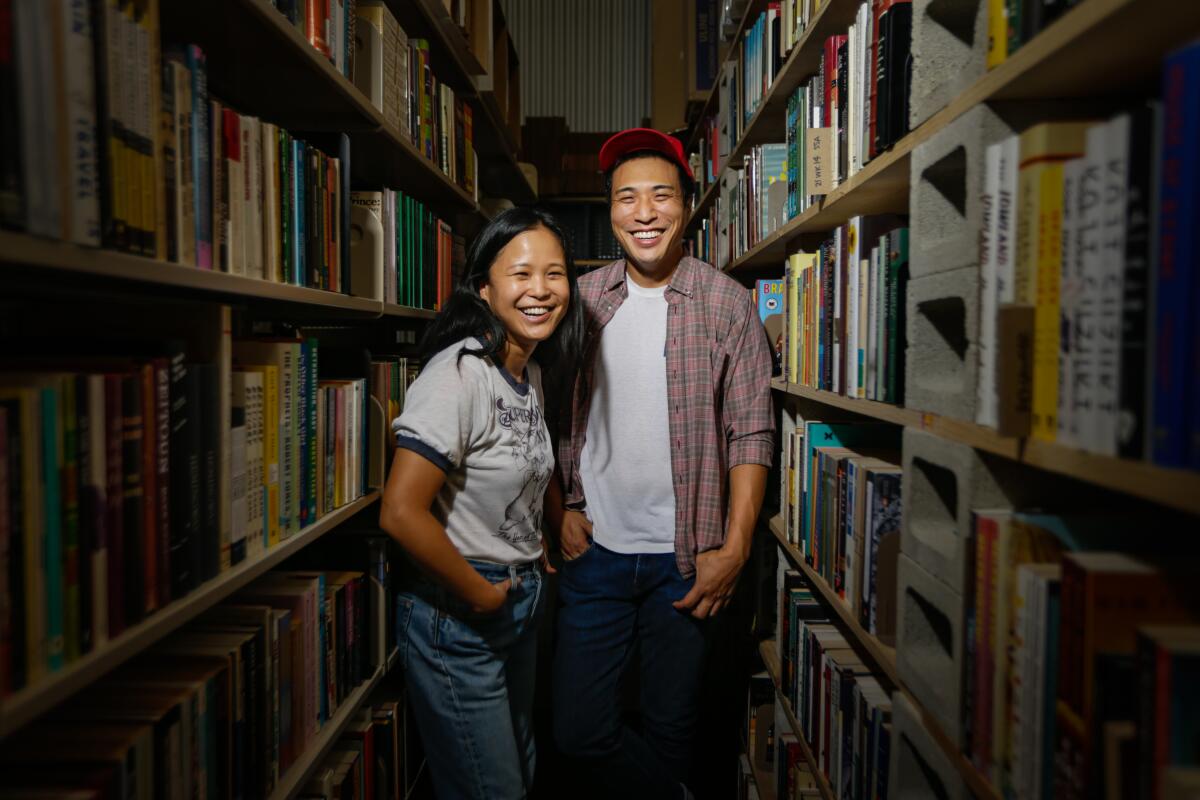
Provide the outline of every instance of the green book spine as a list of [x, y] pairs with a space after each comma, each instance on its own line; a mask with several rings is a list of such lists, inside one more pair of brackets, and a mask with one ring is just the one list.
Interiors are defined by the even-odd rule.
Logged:
[[59, 472], [62, 443], [59, 425], [59, 399], [57, 389], [44, 387], [41, 391], [42, 421], [44, 532], [44, 567], [47, 610], [46, 625], [46, 642], [47, 666], [50, 671], [60, 670], [64, 665], [64, 589], [63, 570], [62, 509]]
[[61, 409], [60, 422], [62, 437], [60, 488], [62, 499], [62, 569], [64, 588], [63, 628], [65, 661], [72, 664], [81, 654], [79, 530], [78, 487], [78, 450], [76, 397], [74, 376], [67, 375], [61, 382]]

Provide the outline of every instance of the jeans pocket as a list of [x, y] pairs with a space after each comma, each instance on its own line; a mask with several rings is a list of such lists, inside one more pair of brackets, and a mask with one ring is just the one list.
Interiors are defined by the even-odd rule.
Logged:
[[586, 549], [576, 557], [568, 559], [564, 553], [563, 558], [563, 565], [572, 565], [577, 563], [589, 556], [596, 548], [596, 542], [592, 539]]

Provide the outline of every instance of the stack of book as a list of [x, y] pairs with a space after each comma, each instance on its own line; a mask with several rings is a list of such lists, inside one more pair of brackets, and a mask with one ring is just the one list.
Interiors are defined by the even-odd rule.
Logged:
[[[973, 511], [969, 543], [974, 594], [965, 598], [965, 663], [961, 737], [964, 752], [1002, 792], [1030, 798], [1085, 797], [1101, 786], [1136, 787], [1166, 766], [1192, 763], [1178, 757], [1195, 739], [1179, 722], [1195, 711], [1191, 699], [1176, 693], [1168, 704], [1161, 701], [1178, 676], [1188, 675], [1198, 634], [1197, 597], [1179, 571], [1188, 567], [1167, 561], [1171, 540], [1132, 543], [1127, 534], [1136, 517], [1110, 513], [1068, 514], [980, 509]], [[1106, 547], [1141, 550], [1141, 555], [1106, 551]], [[1180, 630], [1167, 632], [1157, 625], [1181, 625]]]
[[[820, 603], [805, 586], [802, 576], [790, 570], [781, 570], [779, 578], [780, 611], [778, 637], [783, 687], [811, 754], [837, 797], [887, 797], [890, 743], [891, 698], [876, 675], [864, 664], [836, 627], [829, 622]], [[799, 743], [785, 738], [777, 746], [777, 757], [783, 765], [794, 765], [800, 758]]]
[[782, 416], [781, 489], [783, 523], [788, 539], [817, 574], [842, 598], [862, 627], [888, 645], [894, 643], [896, 577], [902, 516], [899, 438], [896, 428], [880, 423], [823, 422], [801, 419], [785, 411]]
[[379, 609], [372, 606], [364, 572], [272, 572], [131, 662], [108, 675], [27, 728], [4, 748], [1, 784], [7, 788], [40, 788], [61, 791], [99, 789], [104, 797], [268, 797], [291, 766], [303, 761], [307, 749], [356, 687], [372, 677], [379, 665], [371, 660], [370, 630]]
[[472, 106], [432, 73], [429, 40], [408, 37], [384, 0], [357, 0], [357, 14], [362, 51], [356, 61], [353, 76], [356, 85], [383, 115], [386, 121], [451, 180], [473, 196], [476, 191], [477, 173]]
[[407, 797], [421, 765], [411, 760], [412, 736], [406, 736], [405, 697], [401, 696], [376, 702], [358, 712], [336, 744], [301, 790], [300, 797], [312, 800], [370, 800], [377, 797], [398, 798]]
[[454, 250], [453, 236], [450, 226], [419, 201], [399, 190], [385, 188], [377, 191], [354, 191], [351, 196], [352, 205], [370, 212], [370, 218], [356, 217], [356, 230], [362, 230], [362, 237], [356, 241], [354, 257], [357, 268], [360, 248], [370, 268], [364, 266], [363, 274], [382, 275], [382, 298], [385, 302], [432, 310], [440, 309], [453, 290]]
[[[1200, 324], [1192, 312], [1197, 286], [1196, 209], [1200, 162], [1187, 144], [1200, 130], [1191, 110], [1200, 99], [1200, 45], [1170, 55], [1164, 70], [1163, 97], [1101, 121], [1040, 124], [987, 148], [980, 258], [981, 310], [977, 423], [1106, 455], [1152, 460], [1164, 466], [1200, 468], [1197, 372], [1187, 366], [1195, 362]], [[1014, 408], [1014, 393], [1001, 389], [1003, 363], [1015, 357], [998, 346], [1002, 331], [1021, 307], [1033, 308], [1032, 343], [1031, 408]]]
[[[194, 361], [181, 341], [169, 340], [99, 355], [29, 357], [27, 370], [0, 372], [0, 533], [5, 560], [0, 627], [0, 691], [6, 696], [35, 684], [96, 649], [131, 626], [247, 558], [253, 558], [365, 492], [366, 379], [324, 379], [316, 339], [230, 340], [217, 336], [213, 361]], [[229, 331], [227, 308], [212, 323]], [[238, 367], [230, 370], [230, 348]]]
[[273, 4], [279, 12], [287, 18], [317, 51], [325, 55], [339, 72], [348, 78], [353, 78], [355, 71], [355, 5], [357, 1], [360, 6], [370, 0], [322, 0], [318, 2], [298, 2], [294, 0], [276, 0]]
[[908, 278], [908, 230], [901, 219], [888, 216], [856, 217], [833, 231], [833, 235], [814, 253], [797, 252], [789, 257], [785, 267], [783, 371], [788, 382], [858, 398], [901, 404], [904, 395], [906, 286]]

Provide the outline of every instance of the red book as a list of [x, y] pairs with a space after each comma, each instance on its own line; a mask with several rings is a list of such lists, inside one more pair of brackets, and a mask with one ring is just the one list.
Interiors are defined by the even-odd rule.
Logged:
[[306, 36], [311, 45], [325, 55], [330, 57], [331, 53], [328, 39], [327, 28], [329, 17], [329, 0], [306, 0], [306, 12], [305, 16]]
[[147, 412], [147, 418], [153, 418], [156, 426], [155, 445], [155, 476], [157, 523], [157, 570], [158, 596], [160, 605], [165, 605], [172, 599], [170, 588], [170, 483], [169, 464], [171, 423], [170, 418], [170, 366], [167, 358], [156, 358], [151, 361], [154, 370], [155, 390], [153, 413]]
[[142, 493], [143, 533], [143, 577], [144, 607], [147, 614], [160, 607], [158, 588], [158, 543], [157, 476], [158, 471], [157, 448], [158, 426], [156, 413], [157, 405], [156, 374], [152, 364], [146, 363], [139, 368], [139, 385], [142, 396], [142, 471], [143, 489]]
[[837, 69], [839, 48], [847, 42], [847, 35], [835, 35], [827, 38], [824, 45], [825, 75], [823, 113], [823, 127], [829, 127], [836, 123], [833, 115], [838, 103]]
[[106, 457], [107, 473], [108, 589], [109, 631], [110, 639], [124, 632], [126, 619], [123, 593], [124, 561], [123, 457], [123, 420], [122, 413], [123, 397], [122, 382], [124, 376], [120, 373], [105, 374]]

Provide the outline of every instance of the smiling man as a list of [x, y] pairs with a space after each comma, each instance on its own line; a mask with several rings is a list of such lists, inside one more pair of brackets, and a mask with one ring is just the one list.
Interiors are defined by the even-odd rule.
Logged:
[[[772, 453], [771, 362], [765, 335], [748, 291], [712, 266], [683, 255], [683, 239], [694, 182], [680, 143], [656, 130], [629, 129], [607, 140], [599, 159], [606, 176], [612, 228], [627, 257], [580, 279], [589, 337], [569, 408], [563, 416], [559, 455], [562, 486], [552, 488], [545, 514], [559, 533], [564, 560], [554, 681], [555, 734], [560, 750], [592, 767], [594, 787], [610, 797], [689, 797], [685, 783], [699, 711], [699, 691], [706, 650], [707, 620], [726, 606], [748, 555]], [[621, 720], [618, 686], [626, 668], [637, 668], [641, 690], [641, 731], [634, 732]]]

